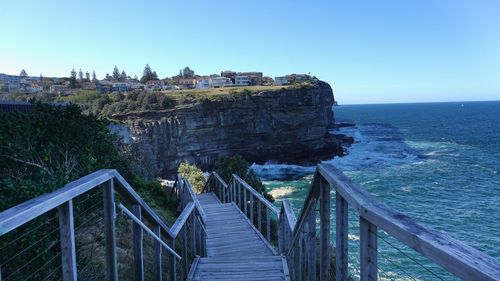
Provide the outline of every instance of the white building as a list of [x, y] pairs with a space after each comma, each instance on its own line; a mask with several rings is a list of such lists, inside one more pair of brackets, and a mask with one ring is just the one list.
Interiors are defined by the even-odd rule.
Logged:
[[224, 86], [228, 86], [232, 85], [232, 82], [230, 78], [224, 77], [212, 77], [211, 80], [211, 86], [215, 88], [224, 87]]
[[283, 77], [275, 77], [275, 79], [274, 84], [277, 85], [285, 85], [289, 84], [288, 80], [286, 76], [281, 76]]
[[210, 78], [200, 78], [196, 80], [196, 88], [199, 89], [206, 89], [210, 88], [212, 83]]
[[0, 82], [3, 82], [8, 85], [8, 87], [7, 85], [9, 91], [16, 91], [20, 89], [21, 78], [19, 76], [15, 75], [11, 75], [0, 73]]
[[239, 76], [235, 76], [235, 85], [240, 86], [247, 86], [252, 85], [252, 81], [250, 77], [245, 75], [237, 75]]
[[54, 85], [50, 86], [50, 93], [62, 93], [68, 90], [69, 90], [67, 86], [63, 85]]

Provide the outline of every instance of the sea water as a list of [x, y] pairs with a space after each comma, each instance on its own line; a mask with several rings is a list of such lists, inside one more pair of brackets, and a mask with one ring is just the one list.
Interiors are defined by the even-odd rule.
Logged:
[[[356, 127], [342, 128], [339, 132], [353, 137], [355, 142], [348, 150], [347, 156], [325, 161], [334, 165], [384, 203], [426, 225], [446, 233], [500, 260], [500, 102], [394, 104], [372, 105], [347, 105], [334, 108], [336, 122], [354, 122]], [[454, 279], [438, 266], [379, 231], [379, 270], [381, 279], [394, 280], [450, 280]], [[265, 182], [266, 187], [275, 195], [278, 204], [284, 198], [290, 199], [298, 216], [312, 178], [314, 167], [269, 163], [265, 165], [253, 165], [253, 169]], [[358, 227], [356, 215], [351, 210], [349, 236], [350, 273], [354, 280], [359, 273], [356, 263], [359, 258], [358, 247]]]

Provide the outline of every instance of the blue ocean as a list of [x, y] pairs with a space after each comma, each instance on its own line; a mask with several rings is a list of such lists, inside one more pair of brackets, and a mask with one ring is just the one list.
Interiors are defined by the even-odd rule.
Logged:
[[[339, 133], [352, 136], [356, 142], [348, 149], [347, 156], [324, 161], [334, 165], [386, 204], [412, 217], [417, 221], [446, 233], [500, 260], [500, 102], [452, 102], [440, 103], [361, 105], [346, 105], [334, 107], [336, 122], [352, 122], [356, 126], [340, 129]], [[383, 233], [379, 242], [379, 271], [381, 280], [455, 280], [438, 266]], [[277, 203], [287, 197], [292, 203], [298, 216], [315, 168], [292, 165], [269, 163], [265, 165], [253, 165], [253, 168], [264, 181], [267, 188], [277, 198]], [[350, 271], [353, 279], [357, 279], [359, 270], [356, 266], [358, 238], [357, 220], [354, 212], [350, 212], [352, 216], [349, 232], [350, 246]]]

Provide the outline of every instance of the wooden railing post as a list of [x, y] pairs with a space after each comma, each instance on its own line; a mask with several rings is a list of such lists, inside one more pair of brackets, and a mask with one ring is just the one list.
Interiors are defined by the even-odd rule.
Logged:
[[321, 176], [319, 180], [320, 196], [320, 280], [325, 281], [329, 280], [330, 276], [330, 186], [326, 180]]
[[227, 202], [226, 193], [226, 189], [221, 183], [222, 193], [222, 203], [226, 203]]
[[271, 235], [270, 216], [270, 209], [266, 206], [266, 237], [269, 242], [271, 241]]
[[182, 258], [184, 269], [183, 276], [184, 280], [186, 278], [189, 271], [189, 267], [187, 256], [187, 224], [185, 224], [182, 229], [181, 234], [182, 232]]
[[308, 225], [307, 221], [304, 227], [302, 233], [301, 231], [301, 236], [299, 240], [300, 258], [300, 280], [306, 280], [307, 272], [307, 244], [306, 242], [308, 234]]
[[[162, 246], [156, 239], [154, 242], [154, 260], [153, 264], [154, 268], [154, 272], [155, 280], [160, 281], [162, 281]], [[161, 238], [161, 229], [159, 225], [155, 225], [153, 228], [153, 232], [159, 237]]]
[[254, 224], [255, 226], [254, 219], [254, 202], [252, 193], [250, 193], [250, 220], [253, 226]]
[[336, 192], [336, 233], [335, 256], [335, 271], [336, 280], [347, 280], [348, 274], [348, 204], [346, 200], [341, 196], [339, 192]]
[[284, 213], [283, 209], [283, 205], [282, 205], [278, 219], [278, 253], [281, 254], [286, 255], [284, 248], [284, 217], [283, 213]]
[[[316, 223], [316, 213], [315, 208], [309, 213], [308, 222], [309, 229], [308, 236], [308, 254], [307, 252], [308, 260], [308, 281], [315, 281], [316, 279]], [[335, 279], [338, 280], [343, 280], [341, 279]]]
[[193, 258], [197, 254], [196, 247], [196, 216], [194, 211], [191, 216], [191, 228], [190, 232], [191, 238], [191, 250]]
[[[134, 252], [135, 276], [135, 280], [140, 281], [144, 281], [144, 275], [143, 252], [143, 231], [141, 227], [137, 223], [133, 223], [133, 230]], [[141, 217], [141, 209], [140, 205], [132, 205], [132, 212], [140, 221]]]
[[262, 204], [259, 199], [257, 202], [257, 218], [258, 229], [262, 234], [262, 211], [261, 206]]
[[236, 203], [238, 207], [238, 208], [242, 209], [240, 208], [241, 204], [241, 191], [239, 185], [235, 180], [234, 182], [234, 186], [236, 190], [236, 199], [237, 199]]
[[293, 272], [294, 280], [302, 280], [301, 277], [301, 257], [302, 255], [300, 247], [301, 238], [300, 236], [296, 244], [293, 245]]
[[[58, 207], [59, 221], [60, 241], [61, 245], [62, 273], [62, 279], [65, 281], [76, 281], [77, 279], [76, 251], [75, 244], [74, 228], [73, 211], [73, 206], [72, 199], [63, 204]], [[1, 281], [1, 275], [0, 278]]]
[[371, 223], [367, 220], [360, 216], [360, 278], [361, 281], [375, 281], [378, 279], [377, 256], [377, 227]]
[[105, 240], [106, 254], [106, 276], [108, 281], [118, 281], [117, 260], [116, 248], [115, 225], [115, 216], [114, 189], [114, 180], [110, 179], [105, 185], [103, 192], [104, 227]]
[[246, 188], [242, 187], [244, 188], [242, 188], [243, 192], [244, 212], [245, 215], [248, 219], [248, 208], [247, 193], [248, 193], [246, 189]]

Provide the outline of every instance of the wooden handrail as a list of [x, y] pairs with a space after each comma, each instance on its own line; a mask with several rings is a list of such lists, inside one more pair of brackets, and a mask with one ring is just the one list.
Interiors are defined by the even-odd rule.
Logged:
[[240, 184], [254, 196], [259, 199], [262, 203], [276, 215], [278, 216], [279, 214], [279, 209], [265, 198], [262, 194], [259, 193], [247, 183], [243, 180], [238, 176], [238, 175], [234, 174], [232, 176], [232, 180], [236, 181]]
[[164, 247], [164, 248], [178, 259], [182, 259], [175, 251], [175, 250], [169, 247], [166, 243], [162, 241], [160, 237], [159, 237], [151, 230], [138, 218], [129, 210], [122, 204], [120, 203], [116, 206], [137, 224], [152, 237]]
[[1, 236], [22, 225], [34, 219], [80, 195], [113, 178], [111, 170], [100, 170], [76, 180], [55, 191], [24, 202], [9, 209], [5, 210], [0, 213], [0, 236]]
[[178, 174], [176, 184], [173, 188], [179, 188], [179, 183], [183, 186], [183, 190], [186, 191], [187, 189], [187, 194], [189, 197], [189, 202], [193, 202], [197, 210], [200, 214], [204, 224], [206, 221], [206, 215], [196, 195], [195, 194], [193, 189], [189, 181], [183, 178], [179, 175]]
[[195, 209], [195, 205], [193, 202], [189, 202], [184, 208], [181, 213], [172, 226], [170, 230], [174, 238], [176, 238], [180, 232], [180, 231], [184, 226], [191, 215]]
[[[154, 275], [159, 278], [162, 274], [162, 261], [161, 246], [169, 251], [170, 259], [170, 268], [176, 268], [175, 259], [182, 259], [184, 276], [189, 272], [187, 229], [188, 220], [191, 224], [190, 230], [191, 240], [191, 259], [198, 255], [206, 255], [206, 232], [204, 224], [205, 214], [188, 181], [179, 177], [178, 186], [182, 184], [189, 201], [171, 228], [159, 217], [116, 170], [104, 169], [95, 172], [76, 180], [53, 192], [32, 199], [6, 210], [0, 213], [0, 237], [56, 208], [59, 213], [60, 220], [62, 271], [64, 280], [74, 280], [77, 275], [74, 220], [73, 215], [73, 199], [93, 189], [102, 187], [103, 193], [103, 219], [104, 228], [106, 275], [108, 280], [117, 280], [118, 272], [116, 246], [116, 207], [135, 223], [133, 229], [135, 274], [138, 279], [143, 280], [144, 274], [142, 232], [145, 231], [155, 238], [154, 244]], [[132, 209], [128, 210], [125, 206], [115, 201], [115, 193], [131, 204]], [[179, 236], [182, 240], [182, 258], [175, 250], [175, 240]], [[176, 270], [169, 270], [171, 280], [176, 280]], [[142, 218], [152, 225], [151, 230], [143, 223]]]
[[121, 186], [120, 190], [122, 195], [124, 196], [134, 204], [139, 204], [144, 210], [147, 217], [162, 228], [162, 230], [171, 236], [170, 229], [165, 223], [142, 199], [115, 169], [103, 169], [85, 176], [67, 184], [63, 187], [55, 191], [32, 199], [4, 211], [0, 213], [0, 236], [5, 234], [14, 229], [57, 207], [102, 184], [112, 179], [116, 179]]
[[332, 165], [320, 164], [317, 170], [320, 175], [325, 178], [348, 203], [352, 207], [357, 210], [360, 216], [372, 224], [381, 229], [421, 254], [440, 265], [456, 276], [466, 280], [500, 280], [500, 262], [493, 258], [457, 240], [446, 234], [433, 229], [416, 222], [411, 218], [380, 202], [374, 196], [367, 192], [360, 186], [352, 181]]

